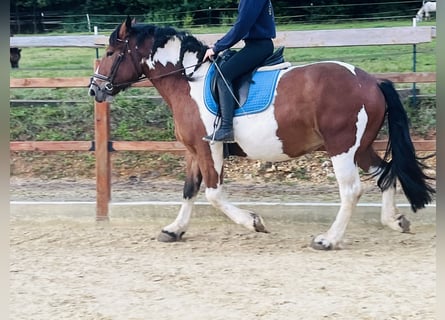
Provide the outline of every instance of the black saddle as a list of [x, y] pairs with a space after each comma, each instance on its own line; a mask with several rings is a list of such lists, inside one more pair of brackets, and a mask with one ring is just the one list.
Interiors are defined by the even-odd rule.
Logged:
[[[268, 66], [272, 66], [280, 64], [284, 62], [284, 58], [283, 54], [284, 50], [284, 47], [278, 47], [274, 52], [274, 53], [264, 60], [255, 70], [240, 77], [234, 80], [232, 84], [234, 94], [241, 105], [243, 105], [247, 99], [249, 91], [250, 84], [253, 83], [252, 79], [254, 74], [259, 68]], [[218, 65], [220, 67], [232, 57], [236, 52], [235, 50], [229, 49], [224, 51], [221, 55], [219, 55], [215, 61]], [[217, 77], [221, 76], [217, 69], [211, 82], [211, 92], [217, 104], [219, 104], [219, 99], [217, 89]]]

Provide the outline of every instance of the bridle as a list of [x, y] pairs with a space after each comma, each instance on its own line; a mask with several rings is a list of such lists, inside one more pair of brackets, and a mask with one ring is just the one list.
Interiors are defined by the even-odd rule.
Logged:
[[[106, 76], [98, 73], [94, 73], [90, 80], [90, 84], [89, 86], [93, 85], [105, 91], [107, 94], [112, 95], [115, 88], [125, 88], [130, 86], [135, 83], [147, 80], [153, 80], [161, 78], [184, 71], [189, 68], [195, 67], [199, 67], [203, 62], [198, 62], [197, 64], [186, 67], [184, 67], [153, 77], [147, 77], [144, 73], [136, 80], [120, 83], [114, 83], [115, 78], [120, 65], [124, 58], [126, 53], [131, 53], [131, 49], [129, 47], [129, 42], [128, 38], [124, 40], [117, 39], [117, 41], [125, 43], [124, 47], [118, 55], [117, 59], [114, 60], [111, 69], [110, 75]], [[138, 68], [138, 64], [133, 55], [130, 55], [134, 69], [139, 73]], [[95, 82], [95, 78], [105, 81], [105, 83], [102, 88]], [[138, 48], [136, 45], [135, 49], [137, 52]]]
[[[129, 86], [134, 83], [145, 80], [147, 77], [144, 75], [140, 76], [137, 80], [128, 82], [118, 83], [114, 83], [115, 78], [120, 65], [124, 58], [127, 53], [131, 53], [131, 49], [129, 47], [129, 40], [127, 39], [123, 40], [117, 39], [118, 42], [124, 42], [125, 44], [123, 48], [116, 58], [113, 62], [111, 69], [110, 75], [106, 76], [98, 73], [94, 73], [93, 77], [91, 77], [90, 82], [90, 86], [94, 85], [100, 88], [100, 86], [93, 80], [96, 78], [105, 81], [105, 85], [101, 89], [105, 91], [107, 94], [112, 95], [114, 88], [125, 88]], [[132, 62], [133, 67], [137, 73], [139, 73], [138, 68], [138, 64], [135, 60], [134, 56], [130, 55]], [[139, 48], [135, 47], [136, 51]]]

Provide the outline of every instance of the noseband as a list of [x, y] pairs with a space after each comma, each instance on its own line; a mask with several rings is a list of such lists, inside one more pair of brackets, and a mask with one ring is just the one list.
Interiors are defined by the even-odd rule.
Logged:
[[[90, 82], [90, 86], [93, 85], [100, 87], [94, 80], [96, 78], [107, 82], [104, 85], [103, 89], [107, 94], [112, 95], [114, 88], [124, 88], [129, 86], [134, 83], [144, 80], [147, 77], [144, 75], [140, 76], [137, 80], [129, 82], [119, 83], [118, 84], [114, 83], [115, 78], [119, 67], [124, 58], [126, 53], [131, 53], [131, 49], [129, 47], [129, 43], [128, 39], [124, 40], [118, 39], [116, 40], [120, 42], [125, 42], [125, 45], [122, 50], [118, 55], [117, 59], [115, 59], [112, 65], [110, 75], [108, 76], [96, 73], [91, 77]], [[137, 73], [138, 73], [137, 63], [136, 63], [132, 54], [130, 56], [132, 60], [133, 66]], [[135, 49], [137, 50], [137, 46]]]

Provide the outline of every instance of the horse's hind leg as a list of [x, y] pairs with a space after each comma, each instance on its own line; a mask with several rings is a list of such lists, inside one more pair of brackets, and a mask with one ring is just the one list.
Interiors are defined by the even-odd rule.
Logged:
[[202, 181], [202, 175], [198, 163], [191, 154], [186, 154], [186, 160], [187, 164], [186, 171], [186, 178], [183, 191], [183, 201], [177, 217], [174, 222], [163, 228], [157, 239], [162, 242], [172, 242], [180, 240], [185, 232], [187, 231], [196, 197]]
[[[395, 198], [396, 192], [396, 185], [395, 183], [385, 190], [382, 190], [382, 197], [381, 220], [382, 224], [389, 227], [394, 230], [402, 232], [409, 232], [410, 228], [410, 221], [402, 214], [401, 214], [396, 206]], [[357, 159], [360, 167], [365, 171], [372, 175], [375, 175], [375, 181], [379, 179], [379, 174], [384, 168], [385, 164], [372, 148], [370, 148]]]
[[351, 150], [346, 153], [331, 157], [334, 170], [339, 187], [339, 191], [341, 200], [341, 204], [335, 220], [327, 232], [316, 237], [312, 241], [311, 246], [316, 249], [325, 250], [335, 249], [339, 247], [341, 241], [345, 233], [347, 226], [354, 211], [357, 203], [362, 193], [361, 183], [357, 167], [354, 162], [354, 152]]
[[402, 214], [398, 210], [395, 202], [396, 186], [395, 184], [390, 187], [382, 192], [382, 199], [381, 222], [382, 224], [387, 226], [394, 230], [402, 232], [410, 232], [410, 221]]

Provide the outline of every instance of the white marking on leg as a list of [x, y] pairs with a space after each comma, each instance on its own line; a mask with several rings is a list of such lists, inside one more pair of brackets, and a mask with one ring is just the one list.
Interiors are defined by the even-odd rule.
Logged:
[[[210, 145], [212, 160], [213, 158], [214, 168], [217, 173], [220, 177], [223, 169], [224, 162], [223, 151], [223, 143], [215, 143]], [[218, 182], [218, 186], [220, 184], [219, 180]]]
[[354, 162], [354, 157], [355, 151], [351, 150], [346, 153], [332, 157], [332, 161], [333, 167], [339, 187], [339, 190], [341, 202], [340, 207], [335, 220], [329, 229], [326, 234], [318, 236], [315, 240], [316, 243], [320, 243], [329, 248], [337, 248], [339, 245], [345, 233], [348, 224], [358, 201], [362, 193], [361, 184], [357, 166]]
[[363, 105], [357, 116], [357, 121], [356, 125], [357, 129], [355, 143], [347, 152], [331, 157], [333, 167], [339, 186], [339, 190], [341, 201], [340, 208], [335, 220], [326, 234], [320, 235], [314, 239], [314, 242], [319, 244], [326, 248], [334, 248], [338, 247], [345, 233], [347, 226], [358, 201], [363, 191], [357, 166], [353, 159], [358, 148], [366, 126], [368, 118]]
[[389, 227], [394, 230], [399, 231], [403, 231], [399, 223], [400, 214], [396, 206], [395, 200], [396, 188], [392, 186], [382, 192], [382, 200], [381, 219], [381, 223]]
[[241, 209], [233, 205], [226, 200], [222, 185], [220, 185], [216, 188], [206, 188], [205, 193], [208, 201], [217, 209], [221, 210], [225, 214], [233, 221], [238, 224], [243, 226], [252, 231], [256, 231], [254, 225], [254, 219], [251, 211]]
[[196, 197], [189, 199], [184, 199], [181, 206], [180, 210], [174, 222], [167, 226], [162, 229], [164, 230], [173, 233], [174, 233], [178, 236], [187, 231], [191, 216], [194, 204]]
[[[392, 229], [400, 232], [404, 231], [400, 224], [399, 219], [401, 215], [396, 205], [395, 197], [396, 193], [396, 187], [392, 186], [382, 192], [382, 198], [381, 219], [381, 224], [387, 226]], [[371, 174], [376, 173], [381, 169], [377, 167], [371, 167], [368, 171]], [[380, 173], [375, 176], [376, 181], [380, 178]]]

